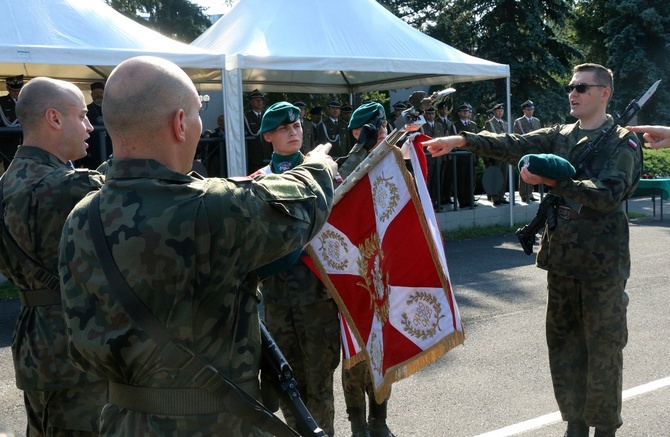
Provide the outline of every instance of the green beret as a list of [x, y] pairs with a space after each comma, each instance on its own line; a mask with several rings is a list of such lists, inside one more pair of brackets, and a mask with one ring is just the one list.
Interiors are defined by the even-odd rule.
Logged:
[[369, 102], [358, 107], [353, 113], [348, 125], [348, 129], [355, 129], [360, 128], [378, 116], [384, 121], [386, 118], [385, 110], [381, 104], [374, 102]]
[[575, 170], [572, 164], [567, 160], [559, 156], [552, 154], [529, 154], [522, 157], [517, 165], [520, 171], [523, 167], [527, 167], [530, 172], [550, 179], [558, 180], [570, 178], [575, 174]]
[[299, 120], [300, 112], [299, 108], [285, 101], [283, 102], [279, 102], [272, 105], [264, 112], [262, 119], [260, 132], [263, 133], [273, 131], [282, 125], [294, 123]]

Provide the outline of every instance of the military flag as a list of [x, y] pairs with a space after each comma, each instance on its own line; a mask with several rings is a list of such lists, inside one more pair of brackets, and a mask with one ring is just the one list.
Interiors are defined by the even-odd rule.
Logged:
[[[311, 242], [308, 249], [320, 276], [338, 305], [355, 342], [359, 345], [368, 364], [375, 390], [375, 399], [380, 403], [388, 397], [392, 383], [408, 376], [434, 361], [465, 339], [456, 302], [451, 289], [441, 237], [424, 178], [418, 177], [416, 183], [406, 168], [400, 149], [381, 143], [337, 190], [346, 189], [346, 195], [336, 196], [337, 202], [324, 228]], [[408, 147], [412, 154], [413, 169], [421, 166], [414, 147]]]

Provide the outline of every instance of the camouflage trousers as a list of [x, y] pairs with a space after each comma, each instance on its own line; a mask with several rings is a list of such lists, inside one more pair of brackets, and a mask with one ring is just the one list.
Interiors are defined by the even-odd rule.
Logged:
[[549, 273], [546, 324], [546, 333], [554, 392], [563, 420], [570, 421], [582, 419], [591, 426], [606, 429], [621, 427], [623, 351], [628, 338], [626, 316], [628, 297], [625, 291], [626, 279], [612, 279], [585, 281], [571, 279]]
[[[334, 436], [334, 405], [333, 376], [340, 360], [340, 347], [338, 308], [333, 299], [295, 307], [280, 305], [265, 301], [265, 318], [268, 329], [294, 371], [294, 375], [302, 399], [318, 425], [330, 436]], [[283, 402], [279, 404], [288, 424], [295, 429], [297, 422]]]
[[98, 381], [67, 389], [52, 391], [24, 391], [24, 400], [27, 413], [27, 437], [46, 436], [78, 437], [97, 436], [101, 411], [107, 399], [107, 381]]
[[361, 408], [365, 409], [366, 405], [366, 393], [369, 398], [370, 402], [374, 402], [374, 394], [373, 385], [366, 361], [361, 361], [348, 369], [342, 368], [342, 381], [345, 404], [347, 408]]

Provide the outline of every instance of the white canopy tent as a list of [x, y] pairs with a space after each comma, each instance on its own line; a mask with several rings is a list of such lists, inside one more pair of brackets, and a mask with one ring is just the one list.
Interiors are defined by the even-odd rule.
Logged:
[[352, 93], [501, 78], [509, 78], [509, 67], [467, 55], [418, 31], [395, 16], [374, 0], [240, 0], [235, 7], [192, 43], [192, 45], [225, 55], [224, 106], [229, 175], [237, 175], [245, 173], [245, 164], [242, 91], [254, 90], [313, 93]]
[[0, 9], [4, 15], [3, 24], [0, 28], [0, 77], [7, 77], [23, 74], [27, 77], [46, 76], [70, 81], [79, 85], [105, 79], [116, 65], [128, 58], [141, 55], [152, 55], [169, 59], [184, 68], [196, 83], [199, 78], [220, 77], [224, 59], [222, 55], [215, 55], [205, 50], [175, 41], [147, 28], [115, 11], [101, 0], [30, 0], [22, 2], [11, 0], [0, 0]]

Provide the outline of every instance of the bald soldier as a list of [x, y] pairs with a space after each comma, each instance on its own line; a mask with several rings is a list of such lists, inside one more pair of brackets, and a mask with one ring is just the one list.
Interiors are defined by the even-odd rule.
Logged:
[[86, 156], [87, 142], [93, 129], [86, 116], [87, 110], [83, 94], [73, 84], [38, 76], [22, 88], [15, 110], [24, 130], [24, 140], [0, 182], [3, 197], [2, 210], [4, 223], [0, 247], [0, 272], [18, 287], [22, 305], [13, 337], [12, 349], [17, 387], [24, 391], [28, 436], [58, 435], [97, 436], [99, 414], [106, 400], [106, 381], [78, 369], [71, 364], [67, 355], [66, 314], [61, 306], [60, 287], [58, 275], [58, 246], [63, 225], [68, 214], [87, 193], [98, 189], [104, 182], [102, 174], [84, 169], [73, 170], [71, 162]]
[[[200, 104], [195, 86], [180, 68], [168, 61], [152, 57], [138, 57], [122, 62], [108, 78], [104, 103], [106, 125], [116, 149], [106, 174], [107, 182], [98, 196], [89, 196], [76, 207], [63, 228], [60, 258], [64, 303], [67, 310], [71, 357], [80, 368], [109, 380], [109, 402], [101, 412], [101, 436], [162, 435], [239, 436], [263, 435], [256, 425], [229, 412], [224, 397], [211, 392], [189, 372], [175, 366], [166, 350], [158, 347], [145, 323], [137, 322], [124, 310], [121, 293], [107, 278], [93, 244], [101, 237], [122, 277], [137, 298], [168, 332], [172, 340], [197, 354], [210, 365], [207, 375], [223, 374], [253, 398], [260, 399], [258, 376], [261, 359], [261, 348], [256, 269], [304, 246], [322, 227], [331, 209], [336, 164], [319, 147], [306, 156], [303, 163], [284, 173], [254, 178], [218, 179], [189, 174], [201, 130]], [[89, 222], [89, 208], [96, 198], [100, 205], [91, 212], [96, 222]], [[99, 221], [100, 231], [90, 228]]]

